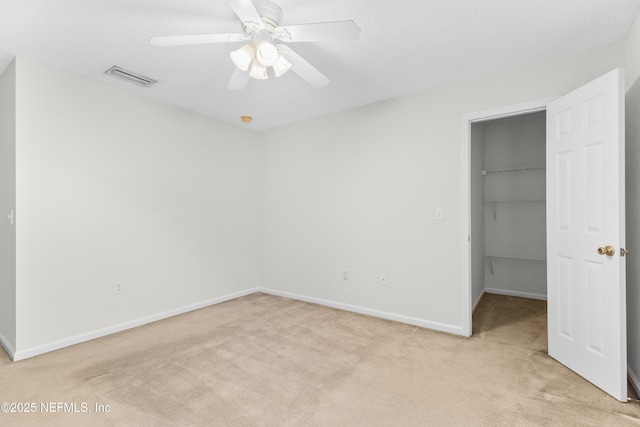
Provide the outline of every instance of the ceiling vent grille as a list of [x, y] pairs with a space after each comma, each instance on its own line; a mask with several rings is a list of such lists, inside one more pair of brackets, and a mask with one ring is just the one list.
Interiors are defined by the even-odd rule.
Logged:
[[157, 81], [148, 77], [143, 76], [139, 74], [129, 71], [117, 66], [113, 66], [104, 73], [111, 75], [135, 84], [141, 86], [147, 87], [152, 85], [157, 82]]

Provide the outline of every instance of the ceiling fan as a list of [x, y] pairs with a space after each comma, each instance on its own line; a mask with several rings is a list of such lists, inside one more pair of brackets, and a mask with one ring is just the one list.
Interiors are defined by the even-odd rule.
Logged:
[[231, 58], [236, 68], [227, 86], [231, 90], [241, 90], [247, 85], [249, 78], [268, 79], [268, 68], [271, 67], [276, 77], [283, 75], [290, 69], [313, 87], [321, 88], [329, 84], [329, 79], [308, 62], [286, 45], [277, 41], [290, 43], [299, 42], [334, 41], [354, 41], [359, 39], [360, 29], [352, 20], [280, 26], [283, 15], [282, 8], [269, 0], [225, 0], [242, 22], [242, 33], [160, 36], [151, 37], [150, 44], [158, 46], [171, 46], [216, 43], [226, 43], [247, 42], [241, 48], [230, 53]]

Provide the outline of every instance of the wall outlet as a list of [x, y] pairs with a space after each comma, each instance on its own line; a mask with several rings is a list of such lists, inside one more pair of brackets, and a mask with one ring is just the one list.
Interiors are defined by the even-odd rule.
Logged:
[[380, 285], [385, 285], [385, 287], [388, 283], [387, 282], [387, 278], [385, 274], [382, 274], [380, 277]]
[[436, 208], [435, 211], [435, 219], [439, 221], [443, 221], [444, 219], [444, 209], [442, 208]]
[[346, 269], [343, 270], [342, 279], [345, 280], [349, 280], [348, 274], [348, 270]]
[[115, 282], [114, 285], [114, 295], [119, 295], [123, 293], [123, 283], [121, 282]]

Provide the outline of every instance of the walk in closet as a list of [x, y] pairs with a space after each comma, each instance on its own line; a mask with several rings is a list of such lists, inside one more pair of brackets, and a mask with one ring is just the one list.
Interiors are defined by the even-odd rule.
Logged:
[[471, 124], [471, 202], [472, 276], [473, 302], [477, 303], [483, 292], [539, 299], [546, 299], [546, 167], [545, 141], [546, 129], [545, 111]]

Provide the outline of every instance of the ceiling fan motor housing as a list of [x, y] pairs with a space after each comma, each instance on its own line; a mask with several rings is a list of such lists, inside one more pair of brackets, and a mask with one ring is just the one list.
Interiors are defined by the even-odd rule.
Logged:
[[[281, 21], [282, 21], [283, 13], [282, 9], [276, 4], [269, 0], [254, 0], [254, 5], [264, 24], [267, 31], [271, 37], [276, 27], [278, 27]], [[253, 31], [245, 25], [243, 25], [243, 30], [246, 34], [250, 35]]]

